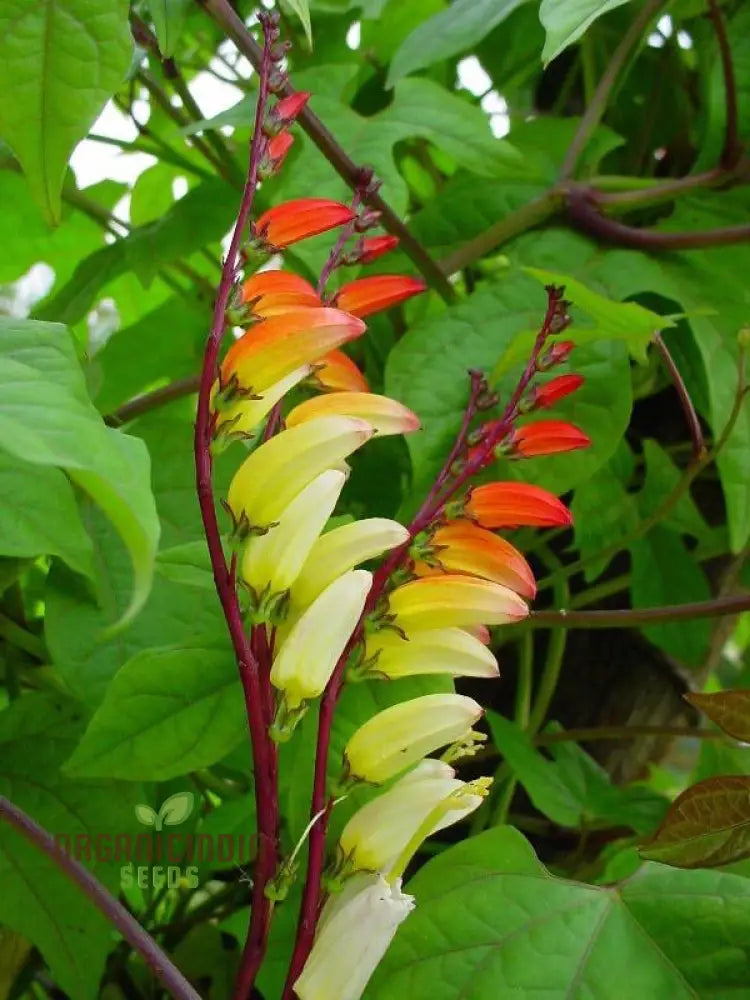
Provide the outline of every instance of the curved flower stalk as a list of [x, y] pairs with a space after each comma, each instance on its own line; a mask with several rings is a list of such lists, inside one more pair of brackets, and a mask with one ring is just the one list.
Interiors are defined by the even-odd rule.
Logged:
[[[400, 877], [422, 840], [477, 808], [489, 781], [462, 782], [447, 763], [469, 753], [485, 736], [474, 728], [483, 716], [480, 704], [460, 693], [431, 694], [392, 705], [364, 722], [347, 740], [338, 786], [327, 788], [329, 742], [336, 704], [345, 678], [387, 680], [414, 675], [493, 678], [499, 673], [486, 630], [525, 618], [536, 589], [530, 566], [510, 542], [493, 532], [521, 525], [566, 526], [571, 516], [559, 499], [534, 486], [493, 482], [472, 489], [471, 478], [498, 458], [518, 458], [585, 445], [583, 432], [556, 420], [517, 426], [526, 413], [547, 408], [581, 384], [575, 376], [556, 376], [540, 387], [537, 377], [562, 363], [572, 346], [549, 341], [569, 324], [561, 290], [551, 288], [544, 324], [514, 393], [502, 412], [481, 373], [472, 372], [470, 397], [461, 430], [430, 493], [408, 528], [390, 519], [371, 518], [326, 529], [346, 483], [349, 457], [376, 435], [411, 433], [419, 427], [418, 417], [396, 400], [371, 393], [366, 379], [344, 349], [366, 331], [362, 317], [407, 301], [425, 288], [419, 279], [397, 275], [355, 278], [330, 297], [326, 281], [337, 267], [367, 264], [393, 249], [397, 241], [386, 235], [368, 235], [378, 216], [362, 205], [377, 185], [365, 170], [350, 205], [317, 197], [272, 206], [253, 222], [249, 216], [257, 180], [279, 171], [291, 143], [290, 126], [310, 96], [292, 93], [268, 108], [270, 89], [286, 86], [275, 17], [263, 13], [265, 44], [248, 178], [224, 269], [201, 379], [195, 441], [198, 492], [212, 567], [243, 684], [252, 744], [259, 846], [249, 927], [235, 997], [248, 999], [266, 947], [277, 876], [293, 867], [280, 861], [278, 742], [290, 739], [309, 705], [320, 699], [307, 867], [299, 929], [283, 998], [356, 1000], [414, 900], [400, 892]], [[338, 876], [351, 876], [321, 909], [327, 823], [335, 794], [360, 781], [378, 786], [399, 779], [351, 818], [338, 849]], [[339, 233], [316, 287], [284, 268], [242, 275], [237, 261], [261, 260], [300, 241], [329, 231]], [[211, 485], [212, 454], [223, 447], [237, 456], [237, 468], [222, 503], [229, 515], [222, 540]], [[243, 330], [219, 361], [223, 336], [237, 326]]]

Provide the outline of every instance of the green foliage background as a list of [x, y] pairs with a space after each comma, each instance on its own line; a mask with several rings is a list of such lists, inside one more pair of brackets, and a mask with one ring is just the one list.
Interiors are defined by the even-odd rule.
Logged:
[[[541, 582], [538, 610], [642, 609], [727, 598], [748, 590], [750, 407], [739, 400], [741, 341], [750, 325], [750, 174], [744, 153], [726, 165], [727, 101], [717, 35], [703, 0], [643, 4], [635, 0], [285, 0], [281, 6], [293, 85], [313, 92], [310, 107], [354, 162], [374, 167], [386, 200], [444, 272], [431, 292], [373, 320], [353, 352], [372, 384], [415, 409], [425, 428], [407, 442], [379, 441], [356, 460], [340, 514], [410, 517], [437, 472], [461, 421], [469, 368], [485, 369], [502, 397], [512, 389], [545, 309], [544, 283], [564, 283], [573, 305], [575, 351], [565, 369], [585, 375], [585, 386], [558, 409], [592, 436], [590, 450], [496, 469], [568, 496], [576, 520], [572, 533], [518, 534]], [[238, 208], [257, 84], [209, 8], [183, 0], [0, 0], [0, 754], [0, 791], [56, 835], [139, 833], [135, 807], [192, 789], [199, 804], [180, 830], [217, 833], [253, 831], [252, 783], [241, 690], [208, 569], [195, 497], [191, 447], [194, 397], [178, 389], [197, 374], [221, 263], [221, 244]], [[369, 999], [694, 997], [722, 1000], [750, 993], [750, 887], [744, 861], [728, 871], [680, 871], [640, 859], [635, 847], [653, 834], [673, 797], [697, 780], [728, 773], [744, 779], [706, 804], [711, 837], [733, 838], [724, 860], [748, 853], [747, 751], [725, 739], [664, 738], [698, 723], [682, 692], [748, 687], [748, 618], [693, 617], [601, 633], [567, 632], [559, 616], [551, 629], [503, 630], [493, 637], [504, 670], [499, 689], [484, 691], [491, 739], [481, 769], [496, 776], [494, 796], [458, 837], [429, 844], [410, 887], [419, 901], [366, 993]], [[153, 998], [159, 995], [143, 965], [59, 871], [7, 827], [0, 825], [0, 1000]], [[101, 861], [94, 871], [150, 929], [206, 998], [227, 998], [247, 925], [248, 879], [237, 866], [201, 865], [199, 887], [123, 887], [118, 862]], [[260, 188], [256, 208], [303, 195], [347, 199], [348, 187], [309, 137], [299, 129], [283, 172]], [[315, 720], [312, 713], [282, 757], [285, 848], [291, 849], [306, 825]], [[79, 187], [68, 158], [83, 137], [153, 158], [135, 180]], [[750, 140], [750, 8], [721, 2], [737, 91], [739, 142]], [[347, 690], [335, 724], [334, 759], [348, 735], [373, 709], [437, 686], [403, 682]], [[296, 889], [276, 910], [270, 957], [258, 984], [267, 1000], [279, 997], [299, 899]], [[650, 11], [568, 177], [565, 159], [629, 26]], [[570, 191], [603, 195], [603, 214], [652, 237], [637, 249], [615, 232], [595, 235], [570, 214]], [[697, 465], [680, 402], [653, 339], [661, 332], [701, 420], [708, 456]], [[241, 97], [209, 121], [191, 96], [205, 72], [233, 83]], [[289, 251], [287, 264], [314, 281], [330, 245], [319, 237]], [[132, 141], [98, 134], [94, 122], [110, 99], [135, 125]], [[24, 308], [22, 276], [41, 261], [54, 273], [48, 293]], [[459, 84], [467, 57], [484, 72], [484, 96]], [[419, 273], [401, 249], [369, 271]], [[585, 748], [560, 738], [560, 726], [586, 729]], [[667, 234], [712, 233], [698, 249]], [[728, 246], [714, 235], [729, 225], [746, 229]], [[232, 460], [217, 463], [217, 491], [227, 485]], [[168, 386], [179, 388], [145, 404], [137, 397]], [[700, 861], [703, 829], [686, 833]], [[235, 5], [252, 30], [253, 3]], [[354, 807], [348, 801], [334, 820], [336, 830]]]

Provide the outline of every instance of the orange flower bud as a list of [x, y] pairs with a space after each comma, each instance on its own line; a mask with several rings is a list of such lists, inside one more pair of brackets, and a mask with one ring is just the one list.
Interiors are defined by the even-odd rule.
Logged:
[[234, 382], [243, 390], [259, 393], [302, 365], [319, 359], [334, 347], [360, 336], [366, 326], [358, 319], [337, 309], [297, 307], [263, 321], [252, 328], [231, 346], [221, 366], [221, 384], [226, 386]]
[[301, 91], [292, 94], [279, 100], [270, 111], [269, 116], [275, 125], [287, 126], [295, 121], [308, 102], [311, 96], [310, 92]]
[[280, 169], [294, 141], [293, 136], [287, 132], [281, 132], [269, 140], [259, 164], [259, 176], [263, 179], [270, 177]]
[[540, 421], [521, 428], [515, 432], [512, 438], [512, 454], [527, 457], [547, 455], [584, 448], [591, 445], [591, 439], [575, 425], [561, 421]]
[[362, 317], [391, 307], [426, 290], [426, 284], [420, 280], [400, 275], [379, 275], [356, 280], [344, 285], [336, 295], [334, 301], [337, 306], [357, 316]]
[[364, 264], [372, 262], [392, 250], [398, 245], [399, 241], [398, 237], [387, 235], [381, 235], [361, 239], [354, 251], [348, 258], [348, 263], [359, 263]]
[[253, 230], [255, 236], [274, 248], [281, 249], [299, 241], [322, 233], [351, 221], [355, 218], [355, 213], [347, 206], [334, 200], [315, 198], [304, 198], [286, 202], [273, 207], [261, 215], [254, 224]]
[[585, 382], [584, 377], [578, 374], [568, 374], [555, 377], [544, 385], [536, 388], [532, 400], [534, 409], [545, 409], [553, 406], [556, 402], [577, 390]]
[[416, 564], [415, 573], [419, 576], [432, 576], [445, 571], [466, 573], [498, 583], [527, 598], [533, 598], [537, 590], [532, 570], [523, 556], [513, 545], [489, 531], [466, 521], [452, 521], [437, 529], [431, 540], [435, 560], [440, 566], [432, 566], [423, 561]]
[[554, 527], [571, 525], [572, 521], [571, 513], [559, 499], [547, 491], [535, 485], [512, 482], [497, 482], [478, 486], [472, 490], [465, 504], [464, 514], [485, 528], [494, 529], [522, 526]]
[[344, 391], [369, 392], [369, 385], [358, 367], [346, 354], [338, 350], [333, 350], [320, 359], [316, 366], [314, 379], [319, 389], [330, 391]]
[[251, 305], [253, 313], [257, 316], [266, 317], [289, 311], [289, 306], [320, 306], [320, 300], [314, 288], [309, 282], [295, 274], [281, 270], [270, 270], [255, 273], [242, 284], [242, 303]]

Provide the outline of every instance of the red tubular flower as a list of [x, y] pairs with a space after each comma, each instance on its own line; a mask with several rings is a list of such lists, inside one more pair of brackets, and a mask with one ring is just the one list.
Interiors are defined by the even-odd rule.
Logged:
[[458, 572], [481, 577], [502, 585], [527, 598], [534, 598], [536, 591], [536, 585], [532, 571], [525, 559], [513, 545], [489, 531], [467, 521], [452, 521], [438, 528], [431, 540], [435, 558], [441, 568], [429, 566], [425, 563], [416, 563], [414, 570], [417, 576], [431, 576], [443, 571]]
[[527, 457], [539, 456], [570, 451], [591, 446], [591, 439], [575, 425], [561, 421], [540, 421], [521, 428], [514, 433], [512, 440], [512, 454]]
[[311, 198], [304, 198], [289, 201], [273, 207], [261, 215], [254, 224], [254, 235], [270, 246], [281, 249], [306, 238], [314, 236], [352, 221], [356, 214], [346, 205], [329, 199]]
[[547, 491], [535, 485], [512, 482], [498, 482], [477, 486], [472, 490], [465, 504], [463, 514], [482, 527], [490, 529], [510, 528], [521, 526], [554, 527], [571, 525], [572, 521], [571, 513], [559, 499]]
[[275, 125], [285, 127], [295, 121], [298, 116], [305, 107], [311, 96], [310, 92], [300, 91], [279, 100], [270, 111], [269, 116]]
[[558, 341], [547, 350], [538, 364], [539, 370], [547, 370], [558, 365], [563, 363], [569, 356], [575, 346], [574, 341]]
[[533, 397], [533, 409], [549, 409], [558, 401], [576, 391], [585, 381], [582, 375], [575, 374], [568, 374], [555, 377], [544, 385], [536, 388]]
[[281, 270], [270, 270], [255, 273], [242, 284], [242, 304], [251, 304], [253, 313], [258, 316], [265, 317], [272, 316], [296, 306], [320, 306], [320, 300], [313, 286], [304, 279], [293, 273]]
[[339, 350], [333, 350], [328, 353], [317, 362], [313, 378], [318, 388], [324, 391], [340, 391], [369, 392], [369, 386], [364, 376], [356, 364], [343, 352]]
[[354, 315], [361, 317], [386, 309], [424, 291], [426, 287], [424, 282], [410, 277], [398, 275], [379, 275], [356, 280], [345, 285], [338, 291], [334, 301], [337, 306]]
[[280, 169], [294, 141], [293, 136], [288, 132], [283, 131], [276, 135], [269, 140], [259, 166], [259, 175], [264, 179], [274, 174]]
[[387, 235], [382, 235], [373, 237], [363, 238], [360, 242], [356, 251], [356, 262], [364, 264], [369, 263], [373, 261], [394, 249], [398, 245], [399, 241], [398, 237]]

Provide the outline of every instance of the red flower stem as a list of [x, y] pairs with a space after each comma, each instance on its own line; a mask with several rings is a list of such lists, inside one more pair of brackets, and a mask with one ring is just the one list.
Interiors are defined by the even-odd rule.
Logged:
[[[355, 231], [356, 218], [345, 225], [331, 251], [321, 272], [317, 287], [317, 295], [322, 296], [331, 273], [339, 264], [344, 247]], [[363, 189], [358, 186], [353, 195], [350, 208], [356, 213], [363, 196]]]
[[271, 66], [271, 48], [274, 33], [272, 20], [266, 15], [261, 19], [264, 35], [263, 60], [259, 77], [259, 91], [248, 173], [232, 238], [223, 267], [215, 304], [211, 329], [206, 345], [200, 379], [194, 441], [197, 492], [215, 584], [233, 646], [243, 687], [252, 751], [258, 831], [258, 851], [253, 888], [251, 919], [234, 994], [235, 1000], [248, 1000], [256, 976], [264, 955], [270, 921], [270, 902], [265, 895], [266, 886], [275, 873], [277, 856], [278, 797], [275, 779], [275, 754], [266, 727], [263, 692], [258, 665], [245, 630], [234, 582], [234, 560], [228, 568], [223, 550], [213, 494], [211, 445], [212, 429], [210, 394], [216, 376], [219, 353], [226, 326], [225, 315], [236, 280], [239, 256], [258, 180], [258, 167], [264, 142], [262, 126], [268, 94], [268, 79]]
[[477, 410], [477, 402], [484, 387], [481, 373], [471, 371], [471, 392], [460, 430], [435, 484], [409, 526], [410, 540], [392, 552], [376, 572], [360, 621], [336, 666], [321, 700], [319, 716], [310, 817], [319, 816], [310, 829], [308, 848], [308, 863], [296, 939], [282, 1000], [292, 1000], [294, 984], [302, 971], [312, 946], [321, 902], [321, 883], [325, 862], [326, 834], [333, 801], [327, 794], [327, 767], [333, 718], [343, 682], [346, 665], [350, 653], [362, 637], [364, 620], [377, 604], [393, 571], [399, 567], [409, 551], [411, 539], [427, 527], [457, 490], [483, 465], [496, 446], [511, 430], [526, 388], [538, 370], [539, 358], [550, 335], [561, 331], [566, 324], [565, 307], [561, 289], [549, 287], [547, 310], [528, 362], [496, 428], [442, 494], [438, 496], [440, 488], [451, 475], [451, 468], [465, 448], [471, 421]]

